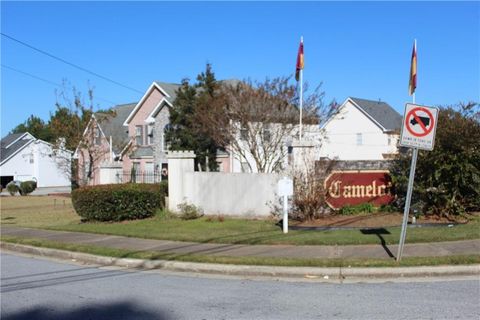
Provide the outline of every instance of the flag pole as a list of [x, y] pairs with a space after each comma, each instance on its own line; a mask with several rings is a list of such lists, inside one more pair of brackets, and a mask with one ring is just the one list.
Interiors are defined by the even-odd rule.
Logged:
[[[398, 263], [401, 260], [403, 252], [404, 244], [406, 236], [406, 231], [407, 227], [411, 201], [413, 190], [414, 179], [417, 159], [418, 155], [418, 148], [413, 148], [413, 149], [409, 179], [406, 198], [402, 226], [398, 248], [396, 260]], [[415, 64], [417, 64], [416, 49], [416, 39], [414, 40], [415, 56]], [[412, 103], [415, 104], [415, 91], [412, 92]], [[415, 83], [415, 89], [416, 91], [416, 81]], [[416, 69], [415, 74], [416, 76]]]
[[[303, 104], [303, 66], [300, 70], [299, 76], [300, 86], [300, 115], [299, 132], [300, 142], [302, 139], [302, 122]], [[303, 46], [303, 36], [301, 36], [301, 42]]]

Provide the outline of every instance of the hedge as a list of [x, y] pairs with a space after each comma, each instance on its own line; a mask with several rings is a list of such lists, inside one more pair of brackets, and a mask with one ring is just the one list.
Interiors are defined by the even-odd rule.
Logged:
[[6, 186], [7, 191], [13, 196], [18, 192], [20, 192], [20, 189], [14, 181], [10, 181]]
[[21, 195], [27, 195], [31, 193], [35, 190], [37, 186], [37, 182], [32, 180], [28, 181], [25, 181], [20, 184]]
[[72, 203], [77, 214], [86, 220], [97, 221], [117, 221], [148, 218], [153, 215], [157, 209], [164, 208], [165, 204], [165, 197], [167, 193], [167, 183], [159, 184], [120, 184], [104, 185], [83, 187], [72, 191]]

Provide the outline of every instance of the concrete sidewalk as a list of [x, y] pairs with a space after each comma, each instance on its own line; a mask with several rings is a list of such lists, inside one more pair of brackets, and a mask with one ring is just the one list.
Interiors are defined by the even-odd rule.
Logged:
[[[397, 252], [397, 245], [381, 245], [380, 240], [378, 245], [317, 246], [271, 245], [246, 245], [198, 243], [145, 239], [75, 232], [57, 231], [1, 226], [2, 235], [41, 239], [71, 244], [86, 244], [112, 248], [142, 251], [154, 251], [181, 255], [188, 254], [194, 254], [216, 256], [243, 257], [263, 257], [319, 259], [326, 258], [377, 258], [392, 259]], [[424, 257], [480, 254], [480, 239], [472, 240], [433, 243], [405, 244], [403, 257]]]

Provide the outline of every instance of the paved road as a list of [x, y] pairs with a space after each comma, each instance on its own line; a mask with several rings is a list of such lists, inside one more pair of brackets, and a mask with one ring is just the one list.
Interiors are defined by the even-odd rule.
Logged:
[[192, 275], [176, 275], [160, 272], [142, 272], [104, 269], [5, 254], [1, 254], [1, 320], [24, 319], [181, 319], [480, 319], [480, 284], [479, 280], [405, 283], [393, 283], [333, 284], [314, 282], [293, 282], [204, 277], [196, 277]]

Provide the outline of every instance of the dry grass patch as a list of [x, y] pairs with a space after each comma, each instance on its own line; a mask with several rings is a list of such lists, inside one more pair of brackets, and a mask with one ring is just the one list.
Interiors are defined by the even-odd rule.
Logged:
[[0, 199], [0, 221], [2, 225], [7, 225], [27, 227], [49, 227], [80, 222], [80, 218], [75, 212], [72, 206], [70, 198], [59, 196], [2, 196]]

